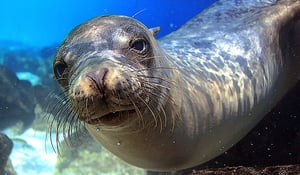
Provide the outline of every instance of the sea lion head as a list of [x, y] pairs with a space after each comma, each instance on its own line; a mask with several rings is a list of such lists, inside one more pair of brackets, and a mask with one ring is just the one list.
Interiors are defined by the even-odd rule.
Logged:
[[129, 17], [109, 15], [109, 16], [96, 17], [76, 27], [66, 38], [60, 47], [57, 53], [53, 64], [54, 74], [56, 79], [64, 90], [70, 104], [71, 109], [76, 113], [79, 119], [89, 125], [107, 127], [124, 125], [124, 123], [144, 120], [143, 112], [150, 111], [154, 117], [163, 102], [158, 98], [163, 94], [167, 94], [167, 88], [156, 88], [158, 84], [164, 87], [164, 79], [168, 79], [168, 75], [162, 75], [166, 71], [157, 71], [158, 67], [163, 67], [163, 58], [161, 58], [161, 50], [156, 42], [154, 36], [159, 30], [159, 28], [149, 29], [141, 23], [134, 19]]

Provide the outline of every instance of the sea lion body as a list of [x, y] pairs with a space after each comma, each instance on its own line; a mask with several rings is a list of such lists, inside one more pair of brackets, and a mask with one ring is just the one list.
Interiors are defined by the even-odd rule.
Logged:
[[296, 0], [267, 1], [251, 2], [246, 1], [221, 0], [191, 20], [177, 31], [161, 39], [158, 44], [154, 37], [156, 30], [149, 30], [143, 24], [131, 18], [122, 16], [105, 16], [95, 18], [77, 27], [70, 33], [61, 46], [54, 60], [54, 70], [56, 77], [66, 93], [71, 105], [71, 110], [85, 125], [91, 135], [106, 148], [127, 162], [136, 166], [155, 171], [175, 171], [195, 166], [214, 158], [228, 149], [246, 135], [296, 82], [299, 76], [300, 36], [300, 2]]

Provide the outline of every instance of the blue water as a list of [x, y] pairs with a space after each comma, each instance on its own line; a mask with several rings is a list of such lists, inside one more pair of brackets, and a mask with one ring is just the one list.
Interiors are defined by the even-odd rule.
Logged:
[[72, 28], [88, 19], [105, 14], [120, 14], [130, 16], [137, 14], [135, 17], [143, 22], [149, 27], [161, 26], [161, 31], [158, 36], [159, 37], [177, 29], [182, 24], [205, 8], [217, 0], [188, 0], [190, 1], [180, 0], [176, 1], [172, 0], [153, 0], [149, 1], [133, 0], [113, 0], [86, 0], [82, 1], [66, 0], [61, 1], [49, 0], [33, 0], [29, 1], [19, 0], [2, 0], [0, 8], [0, 40], [17, 41], [28, 45], [41, 47], [54, 44], [59, 43]]

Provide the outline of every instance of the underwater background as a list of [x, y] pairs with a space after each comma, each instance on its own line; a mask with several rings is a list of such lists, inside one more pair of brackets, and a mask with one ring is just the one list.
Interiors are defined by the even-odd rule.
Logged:
[[[52, 66], [53, 58], [59, 45], [67, 34], [76, 26], [85, 21], [94, 17], [106, 14], [117, 14], [131, 16], [141, 21], [149, 28], [160, 26], [161, 30], [156, 37], [160, 38], [177, 29], [184, 23], [217, 0], [151, 0], [146, 1], [130, 0], [89, 0], [79, 1], [66, 0], [62, 1], [48, 0], [31, 0], [27, 1], [15, 0], [2, 0], [0, 4], [0, 175], [9, 154], [8, 164], [5, 168], [5, 175], [56, 175], [60, 174], [67, 175], [141, 175], [146, 174], [144, 170], [128, 165], [109, 153], [87, 135], [82, 134], [80, 138], [76, 138], [72, 143], [62, 141], [62, 131], [52, 131], [55, 142], [55, 134], [57, 133], [62, 142], [58, 151], [55, 143], [50, 143], [49, 124], [54, 111], [49, 110], [48, 106], [59, 104], [60, 98], [54, 94], [57, 92], [61, 93], [57, 84], [53, 81]], [[300, 131], [299, 127], [300, 119], [300, 82], [267, 116], [263, 121], [235, 146], [217, 158], [203, 165], [202, 167], [222, 167], [242, 165], [256, 167], [299, 164], [300, 160]]]
[[[91, 18], [106, 14], [117, 14], [131, 16], [141, 21], [149, 28], [160, 26], [161, 30], [157, 36], [159, 38], [177, 29], [188, 20], [216, 1], [214, 0], [191, 0], [187, 1], [181, 0], [155, 0], [147, 1], [129, 0], [125, 1], [117, 0], [90, 0], [80, 1], [66, 0], [62, 1], [48, 0], [31, 0], [27, 1], [17, 0], [2, 0], [0, 8], [0, 131], [0, 158], [10, 153], [10, 147], [12, 150], [5, 171], [6, 175], [10, 174], [27, 175], [76, 174], [117, 174], [140, 175], [146, 173], [142, 170], [128, 166], [104, 150], [96, 143], [91, 140], [84, 145], [69, 145], [62, 143], [59, 154], [54, 152], [46, 132], [49, 126], [47, 107], [51, 103], [55, 103], [55, 99], [50, 96], [57, 87], [52, 78], [52, 61], [57, 48], [67, 34], [77, 25]], [[0, 175], [2, 170], [4, 160], [0, 159]], [[3, 147], [1, 143], [10, 139]]]

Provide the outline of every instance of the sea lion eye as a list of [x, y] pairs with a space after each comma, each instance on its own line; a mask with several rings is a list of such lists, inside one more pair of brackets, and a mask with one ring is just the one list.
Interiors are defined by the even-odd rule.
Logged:
[[136, 39], [138, 40], [133, 40], [130, 45], [131, 49], [132, 49], [136, 52], [142, 54], [143, 54], [147, 51], [148, 47], [148, 44], [145, 39]]
[[64, 72], [67, 67], [66, 63], [63, 62], [59, 62], [55, 64], [54, 67], [54, 72], [56, 79], [60, 79], [63, 75]]

